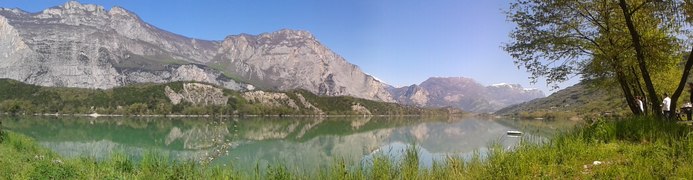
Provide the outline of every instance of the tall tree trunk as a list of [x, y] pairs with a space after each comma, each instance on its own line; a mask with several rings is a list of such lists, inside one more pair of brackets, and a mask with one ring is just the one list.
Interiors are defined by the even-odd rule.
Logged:
[[632, 113], [636, 115], [640, 115], [641, 113], [639, 108], [637, 104], [634, 99], [635, 99], [631, 91], [630, 85], [629, 85], [623, 72], [619, 71], [617, 73], [617, 79], [620, 85], [626, 99], [627, 104], [629, 107]]
[[653, 114], [660, 116], [662, 115], [659, 112], [661, 108], [657, 94], [655, 90], [646, 65], [643, 49], [640, 40], [640, 36], [636, 29], [632, 19], [632, 15], [629, 10], [628, 6], [625, 0], [619, 0], [619, 6], [623, 12], [627, 27], [631, 36], [636, 53], [636, 58], [646, 86], [650, 100], [651, 105]]
[[684, 70], [682, 76], [680, 80], [677, 88], [671, 98], [672, 102], [671, 103], [671, 107], [677, 108], [676, 103], [678, 99], [682, 93], [687, 81], [691, 67], [693, 66], [693, 47], [692, 47], [684, 67]]
[[640, 100], [644, 101], [643, 102], [643, 111], [644, 115], [645, 115], [649, 114], [647, 112], [648, 108], [646, 96], [641, 84], [638, 77], [639, 77], [636, 72], [635, 68], [632, 65], [631, 68], [631, 72], [634, 78], [636, 84], [638, 88], [638, 91], [641, 96], [641, 98], [645, 98]]
[[[623, 68], [623, 66], [618, 56], [615, 56], [611, 58], [612, 60], [610, 64], [615, 72], [616, 72], [616, 78], [622, 90], [625, 97], [626, 102], [632, 113], [636, 115], [640, 115], [641, 113], [637, 104], [635, 100], [631, 86], [631, 84], [629, 84], [629, 78], [626, 76], [627, 68]], [[610, 41], [611, 43], [611, 38]]]

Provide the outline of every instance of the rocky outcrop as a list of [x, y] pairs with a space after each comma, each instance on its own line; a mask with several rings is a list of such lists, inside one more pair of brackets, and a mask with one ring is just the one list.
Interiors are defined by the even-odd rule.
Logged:
[[423, 82], [419, 85], [415, 85], [399, 88], [392, 88], [390, 91], [399, 103], [414, 105], [422, 107], [456, 107], [466, 111], [477, 112], [492, 112], [511, 105], [529, 101], [536, 98], [545, 97], [542, 91], [535, 89], [526, 89], [518, 84], [508, 84], [502, 83], [489, 86], [484, 86], [469, 78], [459, 77], [441, 78], [443, 77], [433, 77]]
[[47, 86], [75, 87], [104, 89], [136, 83], [150, 82], [159, 83], [178, 81], [196, 81], [214, 84], [235, 90], [253, 90], [252, 84], [264, 89], [280, 90], [303, 89], [320, 95], [335, 96], [351, 96], [368, 99], [390, 102], [394, 101], [385, 88], [385, 84], [364, 73], [358, 68], [324, 46], [311, 34], [305, 31], [285, 30], [257, 35], [246, 34], [229, 36], [222, 41], [212, 41], [189, 38], [162, 30], [144, 22], [136, 14], [119, 7], [113, 7], [109, 11], [100, 6], [70, 1], [63, 5], [51, 8], [35, 13], [30, 13], [17, 9], [0, 8], [0, 78], [9, 78], [36, 85]]
[[228, 101], [228, 97], [224, 96], [223, 90], [215, 87], [211, 85], [202, 84], [198, 83], [184, 83], [181, 92], [176, 92], [168, 86], [165, 87], [165, 94], [174, 105], [183, 102], [183, 101], [188, 102], [194, 105], [200, 105], [204, 106], [213, 105], [226, 105]]
[[358, 104], [353, 104], [351, 107], [351, 109], [354, 113], [362, 115], [372, 115], [372, 113], [365, 107], [357, 103]]
[[296, 95], [299, 101], [305, 108], [313, 110], [314, 114], [319, 115], [323, 115], [325, 114], [322, 110], [315, 106], [311, 103], [305, 99], [305, 98], [302, 94], [298, 93], [296, 93]]
[[256, 103], [261, 104], [267, 107], [288, 107], [299, 111], [299, 108], [294, 100], [290, 98], [287, 94], [283, 93], [268, 92], [260, 91], [252, 91], [243, 93], [242, 97], [251, 103]]

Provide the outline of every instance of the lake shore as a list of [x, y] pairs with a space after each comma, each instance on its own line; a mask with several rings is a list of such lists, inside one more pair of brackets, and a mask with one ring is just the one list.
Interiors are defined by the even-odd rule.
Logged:
[[[301, 114], [289, 115], [238, 115], [240, 114], [232, 115], [188, 115], [174, 114], [164, 115], [158, 114], [136, 115], [114, 114], [101, 114], [97, 113], [87, 114], [70, 114], [52, 113], [54, 114], [46, 113], [36, 113], [36, 114], [27, 115], [30, 116], [66, 116], [89, 117], [153, 117], [160, 117], [183, 118], [200, 118], [219, 117], [223, 118], [232, 117], [419, 117], [442, 116], [451, 116], [455, 117], [470, 116], [469, 114], [416, 114], [386, 115], [299, 115]], [[5, 115], [13, 115], [6, 113], [0, 113], [0, 114]], [[26, 114], [18, 114], [22, 116], [26, 116]]]
[[15, 179], [53, 178], [62, 179], [80, 178], [97, 179], [112, 177], [143, 178], [169, 178], [182, 177], [206, 179], [211, 178], [242, 178], [317, 179], [393, 179], [410, 178], [414, 179], [505, 178], [570, 178], [637, 179], [678, 178], [693, 177], [693, 139], [690, 125], [664, 121], [647, 117], [630, 117], [619, 119], [605, 119], [558, 134], [553, 138], [542, 144], [525, 143], [509, 151], [499, 147], [494, 148], [483, 158], [476, 156], [470, 159], [451, 157], [428, 168], [418, 167], [418, 153], [408, 149], [403, 159], [395, 160], [389, 157], [378, 157], [365, 165], [346, 164], [342, 161], [337, 161], [331, 166], [325, 167], [315, 174], [306, 174], [299, 172], [293, 172], [291, 167], [277, 164], [262, 168], [262, 172], [238, 172], [232, 168], [210, 167], [192, 162], [175, 162], [154, 154], [148, 156], [140, 163], [136, 163], [122, 155], [116, 154], [101, 162], [88, 158], [67, 159], [37, 145], [33, 140], [13, 132], [3, 133], [0, 145], [0, 177]]

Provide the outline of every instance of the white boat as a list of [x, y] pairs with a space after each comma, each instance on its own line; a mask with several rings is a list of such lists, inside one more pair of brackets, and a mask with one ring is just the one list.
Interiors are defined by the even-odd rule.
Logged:
[[101, 115], [95, 112], [93, 113], [88, 115], [88, 116], [93, 117], [95, 118], [100, 116]]
[[523, 133], [521, 131], [511, 130], [506, 132], [508, 133], [506, 134], [511, 135], [520, 135]]

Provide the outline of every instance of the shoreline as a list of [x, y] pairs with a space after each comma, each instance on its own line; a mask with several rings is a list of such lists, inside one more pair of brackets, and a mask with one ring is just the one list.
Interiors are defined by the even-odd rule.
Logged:
[[56, 116], [54, 117], [63, 116], [88, 117], [98, 118], [99, 117], [160, 117], [183, 118], [200, 118], [219, 117], [223, 118], [236, 117], [416, 117], [439, 116], [444, 116], [457, 117], [470, 116], [463, 114], [449, 114], [421, 115], [417, 114], [407, 115], [237, 115], [239, 114], [233, 115], [179, 115], [181, 114], [169, 115], [154, 114], [146, 115], [134, 115], [112, 114], [100, 114], [96, 113], [88, 114], [67, 114], [55, 113], [51, 114], [47, 113], [23, 114], [16, 114], [0, 113], [0, 115], [11, 116]]
[[[679, 179], [693, 176], [693, 151], [686, 147], [693, 147], [693, 143], [688, 136], [692, 131], [691, 127], [651, 117], [628, 117], [624, 119], [604, 119], [597, 123], [562, 132], [542, 144], [523, 144], [508, 152], [501, 144], [494, 144], [484, 159], [480, 159], [478, 153], [470, 159], [455, 157], [437, 161], [441, 165], [429, 168], [419, 166], [419, 154], [415, 147], [405, 150], [402, 160], [386, 156], [377, 156], [371, 165], [351, 164], [344, 161], [336, 161], [321, 171], [314, 173], [304, 173], [280, 162], [259, 170], [267, 173], [259, 174], [229, 167], [220, 169], [189, 162], [170, 161], [158, 154], [149, 154], [146, 161], [138, 163], [121, 154], [116, 154], [102, 161], [86, 158], [68, 158], [52, 155], [50, 151], [23, 135], [10, 132], [0, 136], [0, 155], [6, 164], [0, 167], [0, 178], [11, 179], [78, 179], [82, 178], [105, 179], [112, 177], [124, 177], [131, 179], [169, 178], [183, 174], [192, 179], [269, 179], [340, 179], [346, 177], [358, 179], [481, 179], [492, 177], [507, 179]], [[345, 167], [356, 167], [351, 170]]]

